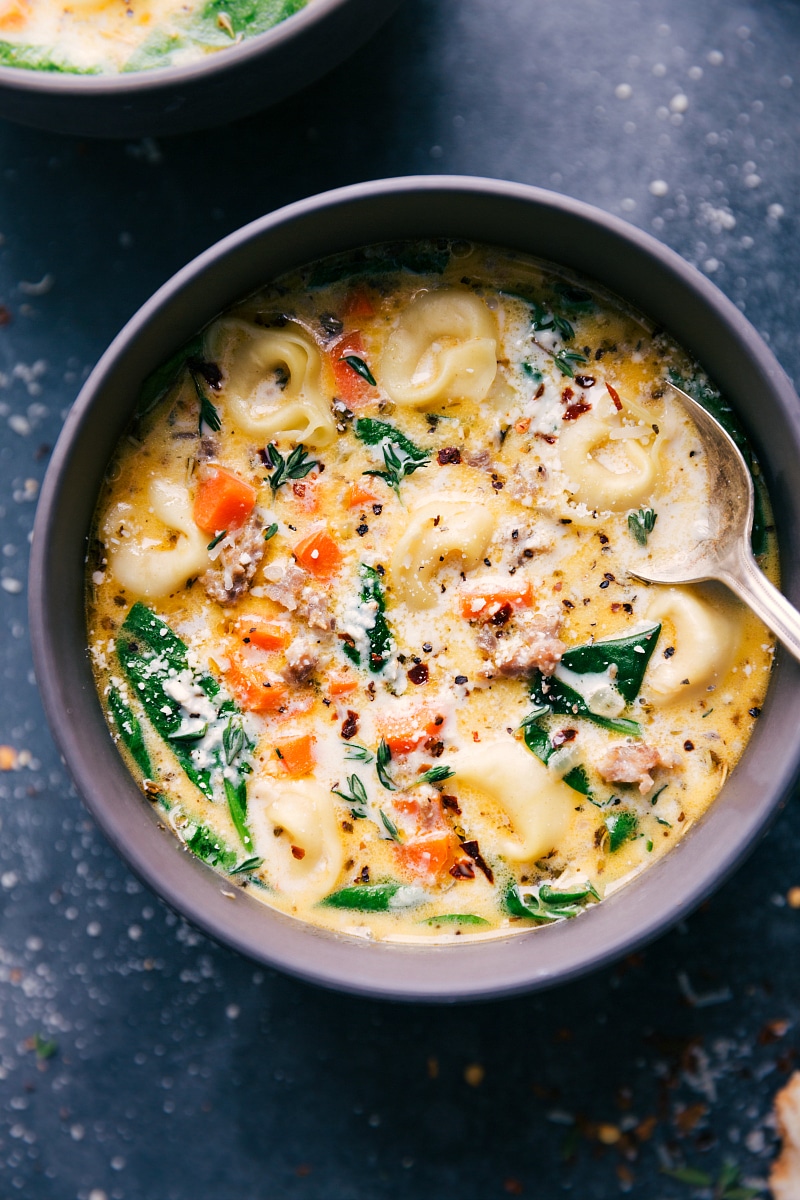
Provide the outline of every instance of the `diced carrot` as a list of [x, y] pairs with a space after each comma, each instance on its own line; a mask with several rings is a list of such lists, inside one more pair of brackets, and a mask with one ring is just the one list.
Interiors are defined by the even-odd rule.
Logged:
[[264, 621], [258, 617], [241, 617], [237, 624], [237, 637], [244, 643], [268, 651], [284, 649], [290, 639], [288, 632], [279, 625]]
[[416, 749], [422, 742], [438, 733], [443, 722], [440, 716], [422, 712], [416, 719], [406, 717], [385, 720], [379, 727], [378, 731], [388, 744], [392, 754], [407, 754]]
[[454, 860], [452, 835], [448, 833], [430, 835], [418, 840], [397, 845], [394, 848], [401, 867], [414, 877], [431, 878], [440, 874]]
[[356, 481], [350, 484], [347, 491], [347, 503], [350, 508], [359, 508], [370, 507], [372, 504], [381, 502], [380, 497], [372, 490], [368, 484]]
[[375, 309], [370, 295], [366, 288], [362, 286], [353, 289], [350, 293], [344, 305], [344, 312], [346, 316], [353, 317], [369, 317], [374, 315]]
[[325, 578], [335, 573], [341, 563], [342, 555], [335, 542], [326, 530], [318, 530], [300, 541], [294, 548], [293, 553], [298, 564], [305, 569], [318, 577]]
[[329, 352], [336, 393], [339, 399], [351, 408], [357, 408], [376, 395], [376, 389], [370, 384], [345, 360], [347, 356], [356, 356], [364, 361], [365, 349], [360, 332], [355, 332], [340, 339], [331, 347]]
[[263, 713], [276, 711], [286, 703], [288, 698], [288, 687], [282, 683], [272, 683], [255, 678], [253, 673], [245, 672], [237, 663], [233, 663], [225, 675], [226, 681], [241, 707], [246, 711]]
[[17, 29], [23, 27], [29, 15], [30, 7], [26, 0], [0, 0], [0, 29]]
[[502, 608], [507, 605], [513, 608], [529, 606], [534, 602], [531, 581], [527, 580], [518, 584], [511, 583], [496, 585], [484, 589], [474, 588], [461, 593], [461, 616], [473, 620], [485, 620], [491, 618]]
[[339, 696], [348, 694], [357, 689], [358, 685], [357, 681], [351, 677], [342, 675], [330, 677], [327, 684], [327, 690], [331, 696]]
[[315, 757], [313, 751], [313, 738], [309, 733], [290, 739], [286, 739], [276, 744], [275, 749], [282, 766], [291, 777], [298, 778], [311, 772], [315, 764]]
[[258, 492], [250, 484], [223, 468], [212, 468], [199, 483], [195, 497], [193, 513], [195, 522], [201, 530], [211, 535], [240, 528], [254, 508]]

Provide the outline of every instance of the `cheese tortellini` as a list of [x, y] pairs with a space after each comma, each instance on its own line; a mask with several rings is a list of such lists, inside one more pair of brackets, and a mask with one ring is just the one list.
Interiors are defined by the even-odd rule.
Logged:
[[555, 778], [548, 768], [515, 741], [499, 740], [476, 749], [464, 751], [459, 756], [455, 770], [455, 781], [489, 797], [507, 815], [512, 831], [508, 836], [498, 835], [496, 842], [496, 851], [511, 862], [535, 861], [555, 848], [567, 832], [575, 803], [575, 792], [566, 784]]
[[645, 678], [644, 689], [649, 700], [656, 705], [663, 705], [696, 695], [723, 677], [731, 665], [738, 649], [742, 630], [742, 614], [729, 599], [718, 607], [688, 588], [672, 587], [658, 590], [647, 606], [648, 618], [666, 625], [665, 633], [671, 630], [673, 654], [669, 657], [659, 655], [650, 662]]
[[[599, 415], [591, 411], [567, 425], [560, 434], [559, 445], [561, 464], [568, 478], [568, 489], [573, 499], [593, 509], [616, 512], [640, 505], [650, 498], [658, 479], [659, 439], [650, 428], [623, 427], [620, 414]], [[643, 446], [641, 438], [650, 443]]]
[[122, 587], [146, 599], [152, 599], [169, 595], [183, 586], [189, 578], [203, 572], [209, 564], [208, 538], [194, 523], [190, 498], [184, 486], [155, 477], [148, 485], [149, 512], [155, 520], [143, 519], [139, 514], [135, 525], [129, 522], [127, 505], [123, 503], [111, 510], [105, 522], [110, 574]]
[[420, 506], [412, 515], [405, 532], [398, 542], [392, 556], [391, 571], [396, 595], [412, 610], [427, 609], [435, 604], [437, 591], [434, 575], [447, 560], [457, 559], [464, 570], [472, 570], [480, 564], [493, 534], [495, 519], [483, 504], [473, 500], [443, 499]]
[[329, 402], [322, 391], [322, 357], [310, 335], [299, 324], [291, 323], [279, 328], [265, 329], [241, 320], [219, 320], [207, 334], [207, 352], [210, 359], [222, 365], [224, 379], [221, 393], [234, 425], [265, 442], [279, 436], [289, 437], [317, 449], [325, 447], [334, 440], [336, 429]]
[[277, 889], [298, 902], [313, 904], [330, 891], [343, 869], [344, 849], [338, 832], [336, 815], [331, 794], [313, 780], [285, 781], [262, 777], [251, 786], [249, 813], [257, 850], [264, 859], [270, 880]]
[[494, 318], [482, 300], [471, 292], [450, 288], [424, 293], [416, 297], [401, 315], [397, 327], [390, 337], [381, 362], [381, 382], [396, 404], [416, 408], [424, 408], [457, 400], [481, 401], [487, 396], [497, 373], [496, 348], [497, 331]]

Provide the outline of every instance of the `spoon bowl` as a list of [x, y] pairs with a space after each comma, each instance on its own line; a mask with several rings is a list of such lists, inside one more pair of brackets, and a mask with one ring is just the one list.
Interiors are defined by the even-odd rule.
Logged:
[[719, 422], [686, 392], [670, 382], [671, 387], [689, 413], [700, 435], [707, 461], [709, 481], [709, 511], [707, 524], [694, 539], [677, 549], [673, 547], [650, 554], [644, 567], [631, 570], [631, 574], [645, 582], [666, 585], [694, 584], [710, 580], [720, 580], [757, 614], [795, 657], [800, 661], [800, 614], [770, 582], [757, 565], [750, 544], [754, 510], [754, 489], [750, 472], [736, 444]]

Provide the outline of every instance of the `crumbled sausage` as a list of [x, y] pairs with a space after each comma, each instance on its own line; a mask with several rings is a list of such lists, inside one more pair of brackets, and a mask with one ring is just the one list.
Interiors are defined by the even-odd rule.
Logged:
[[282, 672], [282, 676], [287, 682], [295, 684], [302, 684], [308, 681], [320, 661], [315, 647], [308, 639], [298, 636], [289, 645], [286, 652], [287, 665]]
[[497, 637], [485, 626], [478, 634], [478, 645], [490, 655], [492, 669], [484, 670], [483, 675], [490, 677], [496, 673], [506, 676], [516, 677], [530, 675], [536, 670], [547, 676], [552, 675], [559, 663], [566, 647], [559, 637], [560, 620], [556, 613], [522, 614], [516, 619], [513, 630], [502, 639]]
[[654, 784], [650, 771], [660, 766], [668, 766], [672, 764], [665, 761], [658, 750], [643, 743], [626, 743], [610, 748], [598, 762], [598, 772], [606, 782], [637, 783], [642, 794], [648, 792]]
[[263, 537], [263, 520], [256, 510], [241, 529], [223, 539], [216, 562], [201, 576], [201, 583], [208, 597], [221, 605], [233, 604], [250, 589], [253, 578], [265, 552], [265, 545]]

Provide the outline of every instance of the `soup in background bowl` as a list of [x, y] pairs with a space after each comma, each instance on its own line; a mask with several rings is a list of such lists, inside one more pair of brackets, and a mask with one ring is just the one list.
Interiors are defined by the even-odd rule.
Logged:
[[373, 34], [396, 7], [400, 0], [237, 0], [232, 5], [213, 0], [175, 4], [174, 0], [137, 0], [127, 6], [116, 0], [86, 0], [70, 5], [52, 0], [0, 0], [0, 116], [28, 125], [81, 136], [136, 137], [170, 134], [217, 126], [266, 107], [301, 89], [342, 61]]
[[[706, 281], [650, 239], [589, 208], [530, 189], [481, 181], [402, 180], [347, 189], [287, 209], [229, 238], [174, 279], [126, 329], [88, 382], [58, 446], [37, 517], [32, 615], [47, 711], [83, 794], [114, 842], [152, 886], [205, 929], [250, 954], [324, 983], [398, 997], [450, 999], [507, 992], [566, 978], [642, 941], [691, 906], [734, 864], [782, 798], [797, 766], [788, 733], [793, 665], [780, 662], [764, 702], [773, 645], [761, 625], [718, 591], [645, 588], [625, 576], [647, 539], [679, 537], [682, 522], [702, 519], [705, 478], [697, 432], [662, 394], [669, 371], [711, 394], [690, 353], [737, 407], [783, 515], [796, 503], [779, 464], [796, 433], [787, 414], [790, 391], [751, 328]], [[90, 643], [108, 718], [140, 780], [136, 785], [108, 734], [87, 657], [82, 566], [90, 530]], [[67, 614], [75, 640], [52, 637], [52, 606]], [[346, 255], [369, 239], [418, 239]], [[742, 402], [758, 382], [759, 424]], [[751, 741], [714, 803], [710, 803], [754, 726]], [[507, 251], [482, 248], [500, 228]], [[328, 251], [346, 257], [302, 269]]]

